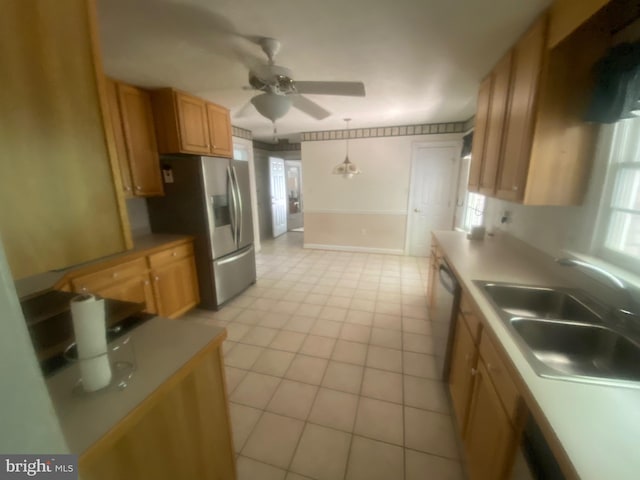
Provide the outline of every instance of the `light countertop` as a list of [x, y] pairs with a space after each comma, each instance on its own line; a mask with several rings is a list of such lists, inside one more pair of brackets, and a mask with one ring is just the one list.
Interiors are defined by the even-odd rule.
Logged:
[[50, 289], [60, 281], [70, 272], [107, 261], [123, 258], [138, 254], [142, 252], [164, 246], [168, 246], [175, 242], [183, 241], [192, 237], [184, 235], [168, 234], [156, 234], [150, 233], [138, 237], [134, 237], [133, 241], [134, 245], [132, 249], [127, 250], [63, 269], [47, 272], [22, 279], [16, 281], [15, 284], [18, 295], [21, 298], [29, 296]]
[[505, 325], [473, 280], [482, 280], [552, 286], [572, 286], [551, 258], [506, 236], [487, 237], [481, 241], [469, 241], [463, 232], [434, 232], [435, 236], [445, 256], [465, 290], [470, 294], [511, 360], [517, 371], [546, 418], [580, 478], [586, 480], [634, 480], [640, 477], [640, 389], [594, 385], [540, 377], [533, 370]]
[[135, 354], [136, 370], [126, 389], [122, 390], [108, 389], [90, 394], [75, 394], [72, 389], [80, 376], [78, 366], [74, 365], [62, 370], [46, 382], [63, 432], [71, 452], [82, 454], [174, 374], [195, 355], [213, 342], [222, 342], [226, 335], [225, 329], [192, 322], [185, 322], [155, 317], [129, 333]]

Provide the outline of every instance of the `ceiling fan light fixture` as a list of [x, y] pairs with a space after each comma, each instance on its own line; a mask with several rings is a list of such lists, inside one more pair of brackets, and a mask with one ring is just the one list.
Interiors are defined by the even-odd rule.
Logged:
[[259, 113], [273, 122], [282, 117], [288, 112], [292, 104], [292, 100], [289, 96], [270, 94], [266, 93], [256, 96], [251, 99], [251, 102]]
[[332, 174], [337, 175], [341, 175], [345, 179], [351, 179], [355, 175], [361, 174], [361, 170], [353, 163], [349, 160], [349, 140], [350, 136], [348, 128], [351, 118], [344, 118], [347, 127], [345, 131], [346, 135], [346, 153], [344, 161], [333, 168]]

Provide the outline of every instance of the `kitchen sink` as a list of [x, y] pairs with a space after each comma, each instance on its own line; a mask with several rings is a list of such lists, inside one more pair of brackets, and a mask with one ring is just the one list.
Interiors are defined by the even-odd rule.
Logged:
[[518, 316], [547, 319], [557, 319], [576, 320], [588, 322], [598, 322], [601, 318], [573, 294], [563, 290], [548, 288], [498, 284], [484, 284], [484, 290], [497, 306], [511, 316]]
[[582, 382], [626, 386], [640, 388], [640, 336], [626, 325], [611, 317], [611, 308], [601, 304], [579, 290], [563, 288], [553, 288], [491, 282], [475, 281], [505, 324], [535, 372], [540, 376]]
[[591, 378], [611, 379], [640, 382], [640, 345], [606, 326], [565, 321], [517, 318], [513, 318], [509, 322], [537, 359], [550, 369], [545, 376], [553, 376], [554, 371], [564, 375]]

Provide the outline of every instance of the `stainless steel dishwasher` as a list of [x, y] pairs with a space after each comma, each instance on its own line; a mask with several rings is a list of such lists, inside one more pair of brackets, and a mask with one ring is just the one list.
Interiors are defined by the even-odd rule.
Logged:
[[453, 341], [453, 333], [455, 326], [455, 320], [460, 300], [460, 287], [456, 278], [444, 258], [440, 258], [438, 268], [438, 284], [434, 285], [435, 291], [435, 305], [434, 314], [432, 319], [432, 329], [433, 351], [435, 358], [437, 367], [443, 379], [447, 380], [449, 371], [451, 345]]

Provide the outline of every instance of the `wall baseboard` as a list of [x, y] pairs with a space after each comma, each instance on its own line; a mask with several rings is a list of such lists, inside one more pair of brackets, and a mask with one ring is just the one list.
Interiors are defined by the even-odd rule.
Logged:
[[386, 254], [397, 255], [404, 255], [404, 249], [391, 249], [370, 247], [356, 246], [331, 245], [327, 244], [315, 244], [305, 243], [302, 248], [309, 249], [327, 250], [336, 251], [364, 253]]

